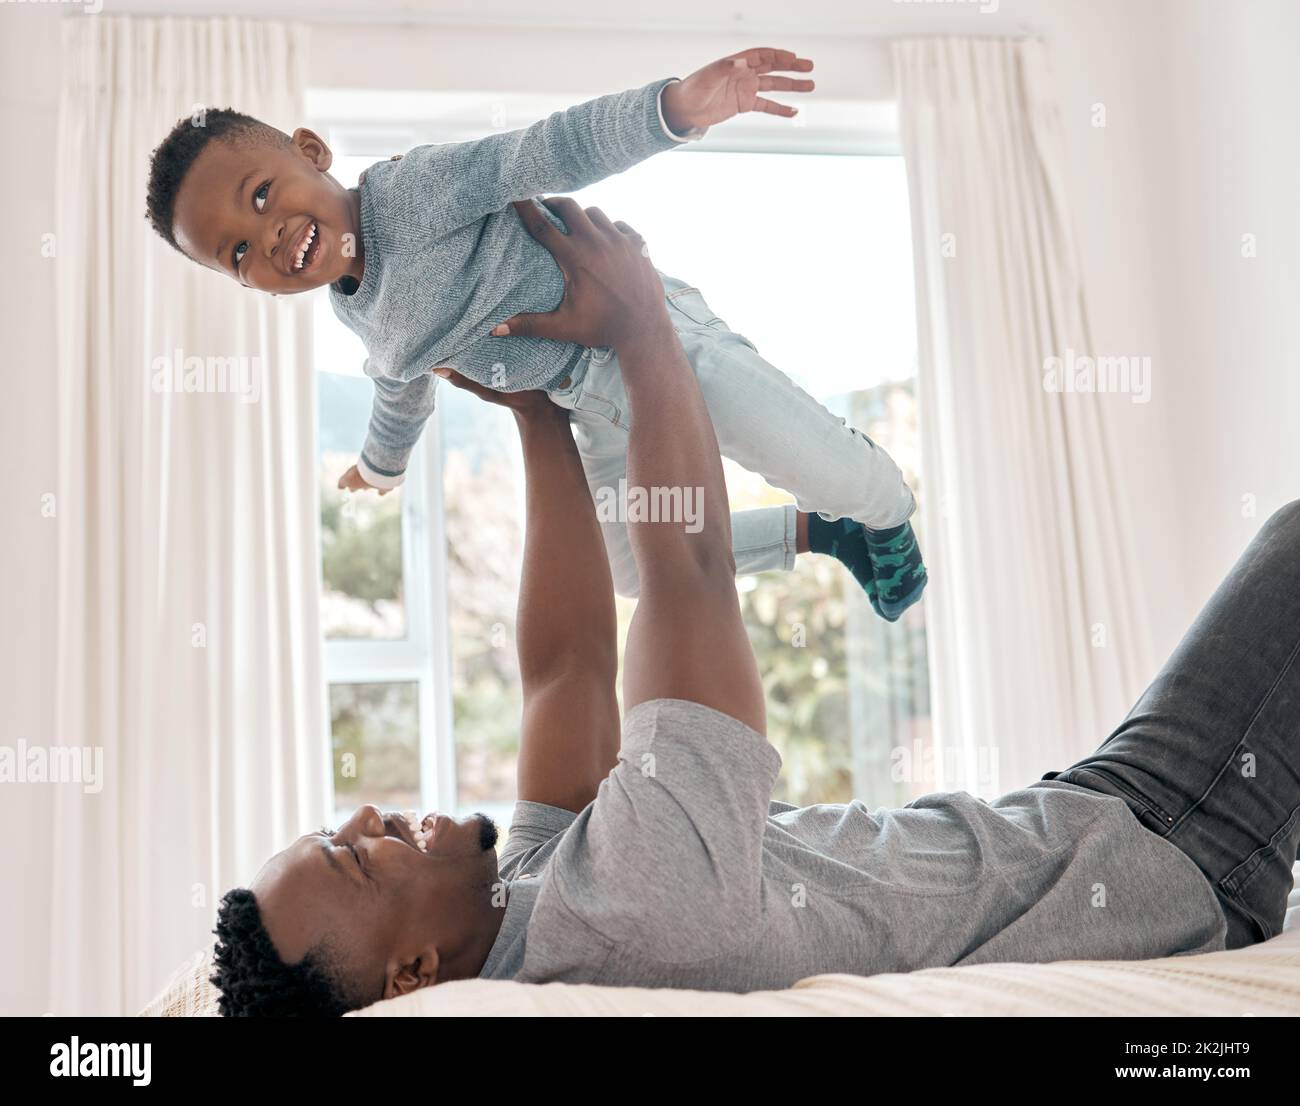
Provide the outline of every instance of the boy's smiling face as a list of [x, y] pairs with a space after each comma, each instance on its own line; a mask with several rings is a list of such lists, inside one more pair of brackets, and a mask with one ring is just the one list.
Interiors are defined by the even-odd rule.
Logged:
[[247, 287], [278, 294], [292, 294], [331, 284], [348, 275], [360, 280], [363, 272], [358, 194], [345, 189], [327, 173], [333, 158], [328, 146], [314, 132], [300, 127], [287, 145], [231, 142], [223, 137], [210, 141], [187, 171], [175, 200], [173, 230], [178, 245], [195, 261], [229, 275]]

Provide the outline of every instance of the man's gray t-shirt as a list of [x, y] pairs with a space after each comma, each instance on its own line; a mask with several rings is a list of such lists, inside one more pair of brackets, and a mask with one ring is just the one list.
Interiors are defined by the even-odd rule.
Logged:
[[580, 814], [536, 803], [519, 802], [500, 862], [508, 885], [507, 917], [480, 975], [490, 978], [745, 991], [785, 987], [806, 976], [831, 972], [870, 974], [1000, 961], [1041, 962], [1068, 959], [1142, 959], [1223, 949], [1225, 919], [1207, 879], [1184, 852], [1141, 826], [1123, 801], [1068, 784], [1042, 782], [988, 803], [964, 793], [930, 794], [899, 809], [869, 810], [859, 802], [798, 807], [768, 801], [781, 764], [777, 751], [753, 728], [709, 708], [676, 699], [641, 703], [626, 715], [619, 763]]

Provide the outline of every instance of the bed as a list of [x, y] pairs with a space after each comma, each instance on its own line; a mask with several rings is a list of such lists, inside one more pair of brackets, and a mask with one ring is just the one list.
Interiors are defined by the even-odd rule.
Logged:
[[[1144, 961], [1072, 961], [1043, 964], [996, 964], [872, 976], [820, 975], [803, 980], [788, 989], [739, 995], [713, 992], [471, 980], [448, 983], [375, 1004], [348, 1017], [595, 1016], [1300, 1016], [1300, 877], [1292, 893], [1283, 933], [1247, 949]], [[179, 969], [141, 1016], [216, 1016], [216, 991], [208, 981], [210, 952], [204, 949]]]

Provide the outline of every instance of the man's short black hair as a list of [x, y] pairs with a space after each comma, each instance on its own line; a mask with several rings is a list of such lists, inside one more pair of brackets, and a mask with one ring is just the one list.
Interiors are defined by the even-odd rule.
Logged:
[[223, 139], [237, 145], [286, 145], [292, 141], [289, 135], [253, 117], [228, 108], [197, 110], [194, 115], [179, 119], [165, 138], [152, 152], [148, 184], [146, 217], [160, 236], [181, 253], [185, 252], [177, 243], [173, 233], [174, 210], [177, 193], [186, 174], [201, 152], [215, 139]]
[[328, 952], [322, 947], [314, 948], [299, 962], [290, 966], [280, 958], [262, 922], [256, 898], [249, 889], [233, 889], [224, 896], [219, 907], [215, 932], [217, 940], [214, 952], [215, 973], [209, 979], [221, 992], [218, 1006], [223, 1017], [334, 1017], [367, 1004], [364, 1000], [350, 1001], [330, 968]]

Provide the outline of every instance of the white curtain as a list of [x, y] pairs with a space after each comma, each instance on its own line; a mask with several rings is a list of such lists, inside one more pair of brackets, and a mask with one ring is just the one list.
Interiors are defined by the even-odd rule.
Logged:
[[[181, 257], [157, 237], [144, 218], [148, 156], [176, 121], [203, 105], [237, 108], [289, 131], [301, 121], [305, 33], [299, 26], [231, 19], [163, 20], [102, 17], [64, 19], [57, 177], [59, 468], [58, 742], [103, 750], [103, 790], [58, 787], [52, 814], [51, 1011], [60, 1014], [133, 1014], [179, 963], [209, 941], [217, 897], [231, 885], [246, 882], [269, 853], [322, 818], [328, 784], [318, 623], [317, 501], [309, 306], [299, 298], [270, 299]], [[193, 393], [160, 368], [192, 370], [189, 356], [205, 359]]]
[[[1020, 787], [1094, 749], [1122, 717], [1151, 674], [1150, 648], [1123, 523], [1129, 516], [1106, 433], [1106, 404], [1132, 402], [1128, 395], [1049, 392], [1048, 359], [1122, 352], [1093, 349], [1072, 225], [1061, 118], [1050, 89], [1046, 47], [1039, 41], [924, 39], [895, 42], [893, 52], [914, 231], [923, 439], [925, 550], [933, 578], [927, 596], [936, 743], [942, 752], [944, 785], [987, 794]], [[996, 779], [979, 768], [995, 763]]]

